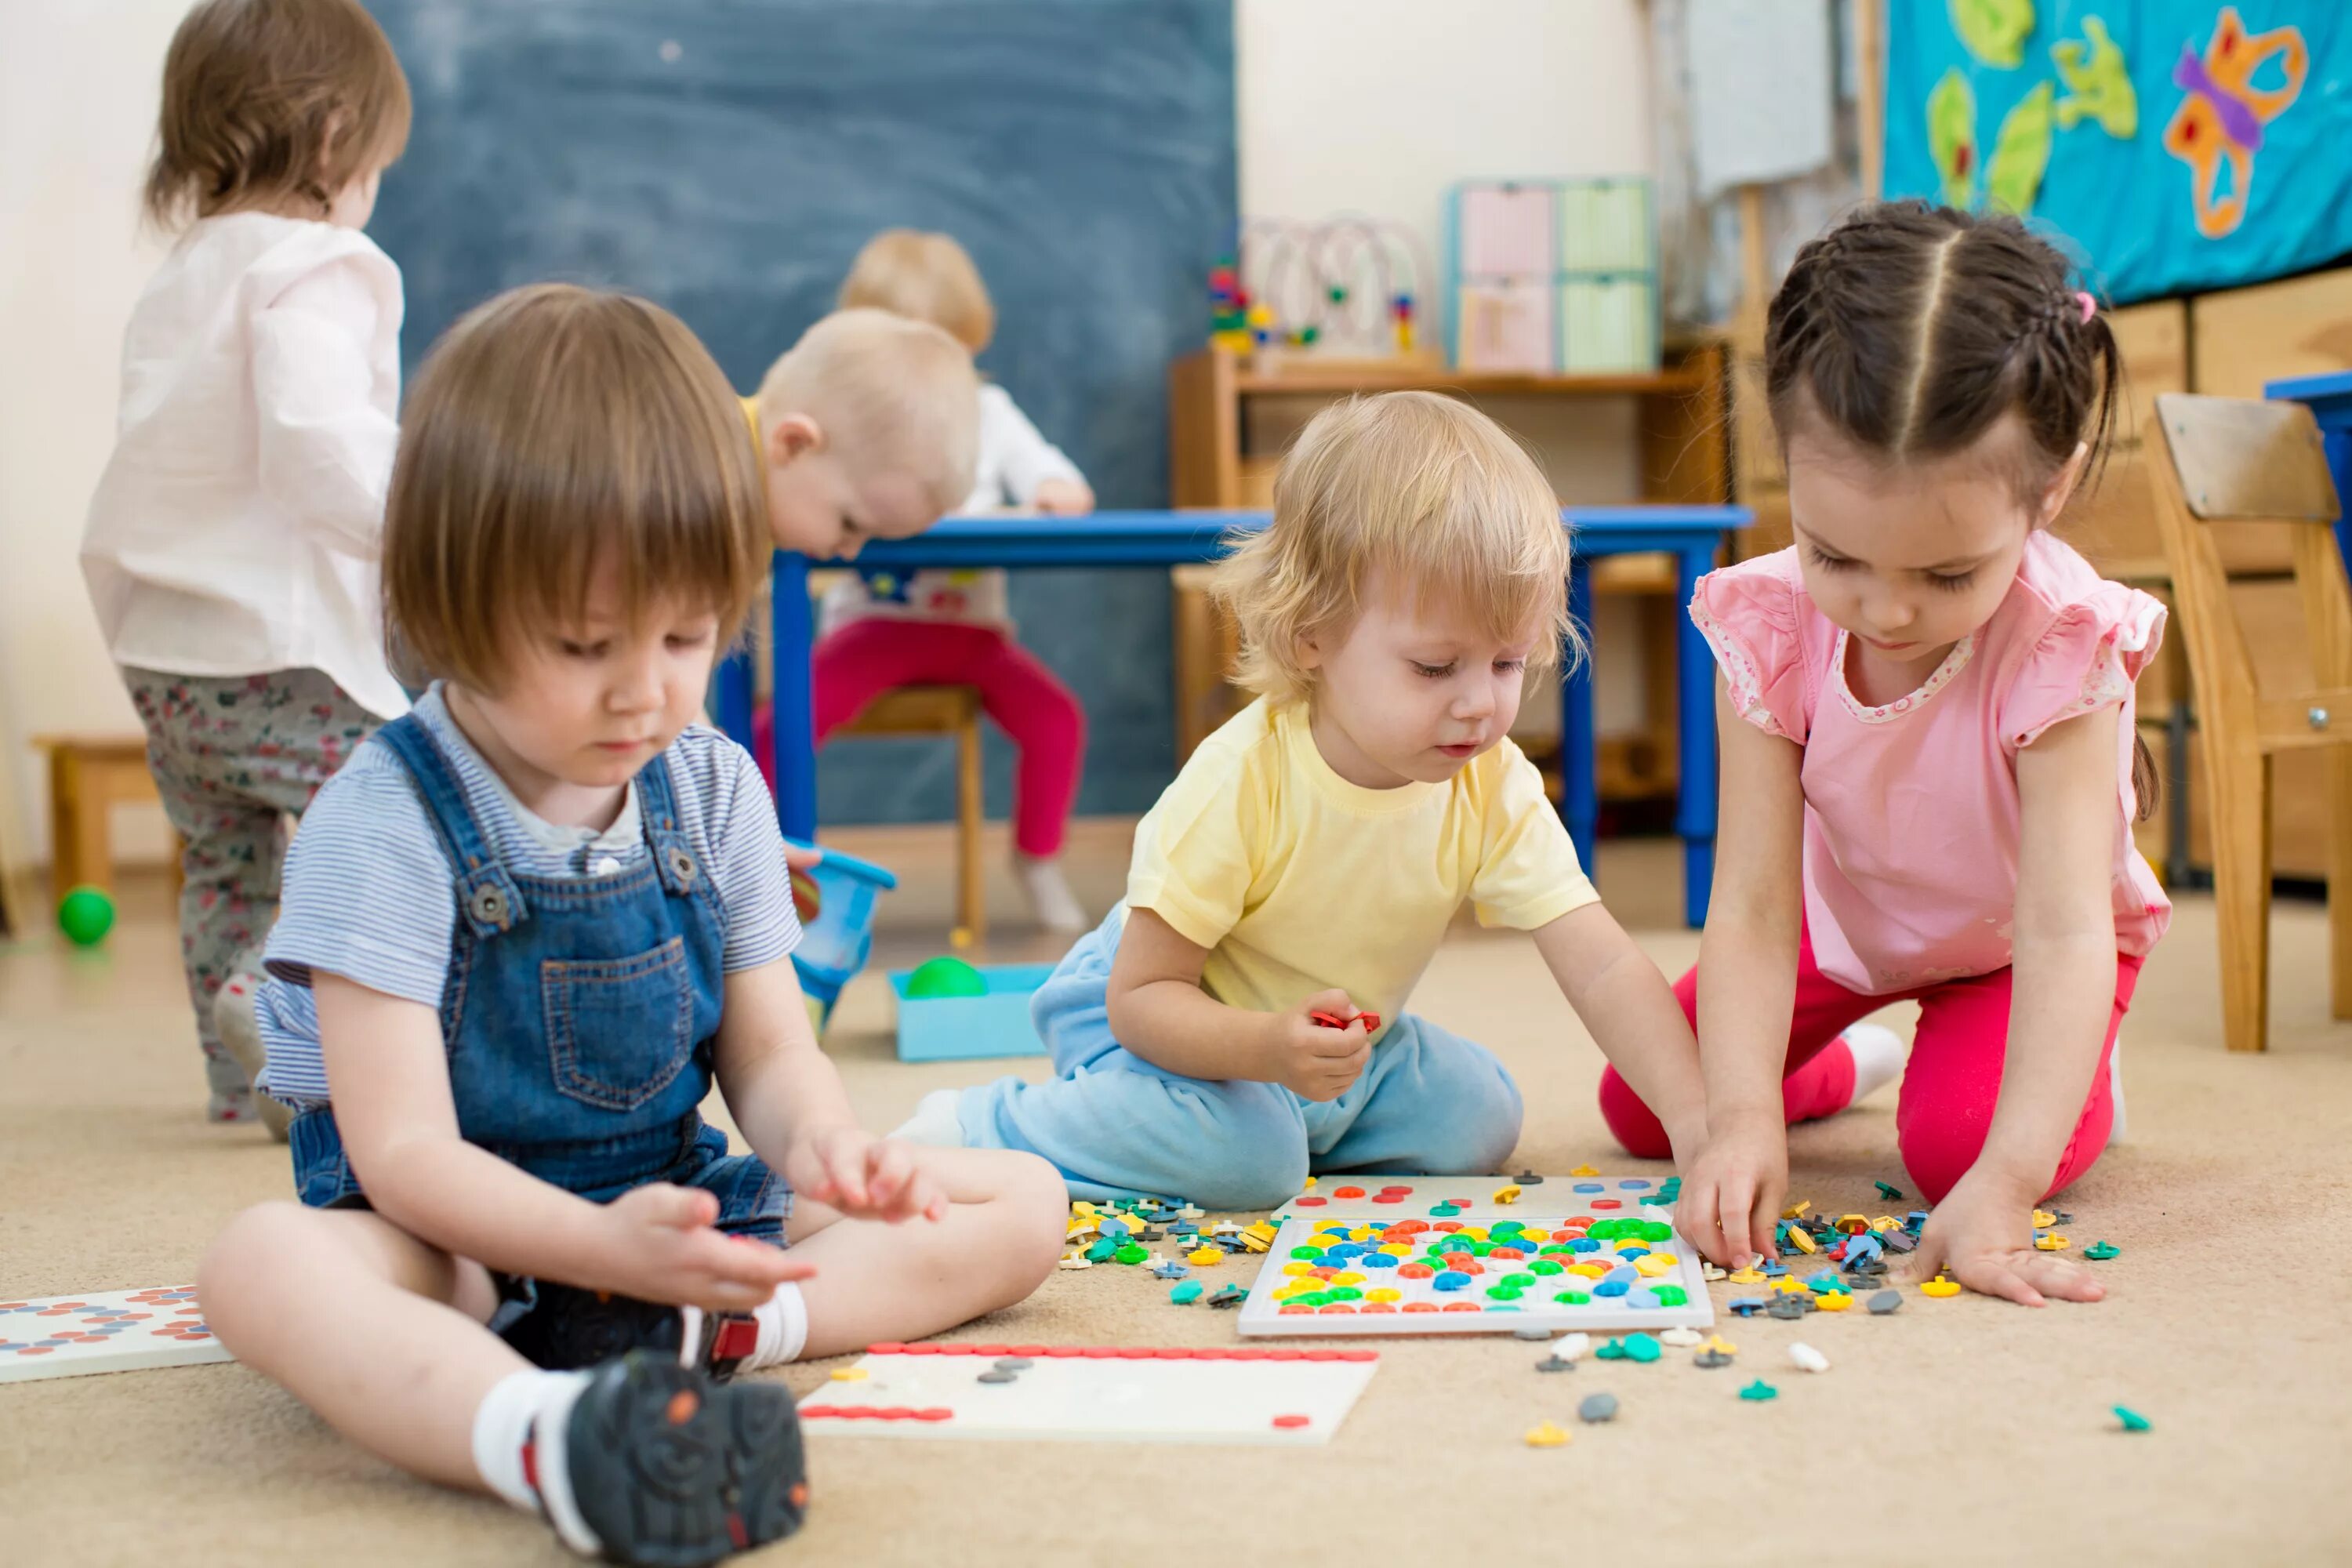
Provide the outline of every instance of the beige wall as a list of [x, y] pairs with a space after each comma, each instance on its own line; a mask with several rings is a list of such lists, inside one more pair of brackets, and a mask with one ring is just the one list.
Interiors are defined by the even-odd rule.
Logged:
[[[95, 630], [75, 559], [83, 511], [110, 443], [121, 330], [162, 246], [136, 228], [135, 195], [152, 131], [159, 63], [183, 0], [88, 0], [81, 5], [20, 7], [0, 68], [0, 837], [11, 864], [46, 856], [45, 799], [26, 735], [43, 730], [125, 730], [136, 725]], [[1435, 245], [1444, 186], [1470, 175], [1543, 176], [1646, 171], [1650, 166], [1645, 33], [1638, 0], [1239, 0], [1236, 17], [1241, 196], [1244, 212], [1315, 217], [1347, 209], [1411, 223]], [[1595, 406], [1564, 427], [1529, 431], [1564, 490], [1598, 500], [1632, 498], [1631, 411]], [[123, 811], [117, 843], [126, 857], [159, 855], [164, 841], [159, 813]], [[1631, 710], [1612, 679], [1602, 690], [1603, 727]]]

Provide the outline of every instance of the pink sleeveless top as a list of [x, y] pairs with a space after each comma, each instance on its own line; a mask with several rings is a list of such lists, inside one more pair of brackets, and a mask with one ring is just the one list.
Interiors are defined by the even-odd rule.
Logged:
[[1865, 707], [1848, 690], [1845, 635], [1812, 605], [1793, 548], [1712, 573], [1700, 581], [1690, 609], [1724, 671], [1733, 709], [1753, 725], [1802, 745], [1804, 908], [1822, 973], [1855, 992], [1875, 995], [1996, 971], [2011, 964], [2021, 825], [2016, 754], [2054, 724], [2112, 704], [2120, 706], [2111, 886], [2118, 952], [2146, 954], [2168, 925], [2170, 903], [2132, 840], [2134, 680], [2158, 647], [2166, 611], [2151, 595], [2103, 579], [2071, 546], [2040, 531], [2028, 542], [2016, 581], [1990, 620], [1957, 644], [1919, 689], [1882, 707]]

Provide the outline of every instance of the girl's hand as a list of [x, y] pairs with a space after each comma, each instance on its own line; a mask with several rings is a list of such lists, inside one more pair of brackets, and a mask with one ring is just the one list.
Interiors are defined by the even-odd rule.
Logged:
[[1038, 484], [1031, 500], [1034, 510], [1045, 515], [1083, 516], [1094, 510], [1095, 499], [1090, 488], [1082, 482], [1063, 479], [1048, 479]]
[[936, 1221], [944, 1217], [948, 1201], [934, 1181], [917, 1166], [912, 1147], [897, 1140], [878, 1139], [855, 1126], [837, 1125], [811, 1130], [796, 1141], [785, 1162], [785, 1174], [794, 1191], [855, 1218], [877, 1219], [893, 1224], [918, 1217]]
[[1786, 1128], [1776, 1115], [1760, 1114], [1712, 1119], [1707, 1137], [1685, 1175], [1676, 1210], [1676, 1229], [1709, 1260], [1726, 1268], [1745, 1268], [1760, 1258], [1776, 1258], [1775, 1226], [1788, 1190]]
[[779, 1282], [812, 1277], [815, 1268], [767, 1243], [731, 1237], [715, 1228], [719, 1201], [705, 1189], [655, 1183], [629, 1191], [598, 1211], [604, 1229], [596, 1251], [604, 1265], [597, 1278], [578, 1283], [640, 1299], [724, 1311], [748, 1311], [772, 1298]]
[[1906, 1274], [1913, 1283], [1933, 1279], [1940, 1269], [1969, 1289], [2038, 1308], [2050, 1297], [2085, 1302], [2103, 1299], [2105, 1287], [2084, 1268], [2056, 1254], [2039, 1251], [2032, 1246], [2032, 1195], [1995, 1176], [1971, 1171], [1931, 1212]]
[[[1371, 1048], [1369, 1028], [1359, 1010], [1342, 990], [1333, 989], [1313, 994], [1287, 1012], [1263, 1016], [1271, 1036], [1265, 1080], [1281, 1085], [1307, 1100], [1321, 1102], [1336, 1100], [1358, 1080], [1369, 1060]], [[1347, 1026], [1337, 1030], [1314, 1020], [1318, 1012], [1350, 1019]]]

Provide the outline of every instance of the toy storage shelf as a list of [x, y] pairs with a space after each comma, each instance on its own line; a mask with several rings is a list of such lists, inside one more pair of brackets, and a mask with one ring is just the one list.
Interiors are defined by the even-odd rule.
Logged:
[[[1640, 487], [1638, 495], [1562, 495], [1565, 504], [1662, 503], [1717, 504], [1729, 500], [1731, 470], [1724, 348], [1716, 339], [1668, 342], [1662, 368], [1655, 373], [1556, 374], [1454, 369], [1434, 360], [1322, 361], [1293, 353], [1246, 359], [1213, 346], [1177, 359], [1170, 369], [1171, 499], [1177, 508], [1268, 509], [1278, 452], [1249, 450], [1247, 405], [1255, 399], [1312, 399], [1402, 390], [1429, 390], [1468, 399], [1632, 400], [1637, 412]], [[1664, 558], [1627, 557], [1602, 562], [1592, 575], [1595, 593], [1639, 600], [1643, 627], [1644, 725], [1637, 735], [1602, 737], [1599, 769], [1604, 802], [1652, 801], [1672, 797], [1677, 788], [1673, 637], [1681, 606], [1674, 603], [1675, 574]], [[1231, 628], [1205, 600], [1196, 571], [1179, 570], [1175, 589], [1177, 747], [1180, 761], [1239, 707], [1238, 694], [1223, 682], [1234, 651]]]

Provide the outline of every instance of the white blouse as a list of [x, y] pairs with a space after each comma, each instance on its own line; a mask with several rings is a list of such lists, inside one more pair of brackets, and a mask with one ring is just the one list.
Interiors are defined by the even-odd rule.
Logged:
[[175, 674], [223, 677], [320, 668], [371, 713], [396, 718], [409, 706], [384, 655], [378, 582], [383, 506], [396, 447], [403, 292], [398, 267], [362, 232], [312, 221], [243, 212], [199, 221], [184, 235], [140, 298], [125, 334], [117, 443], [92, 500], [80, 552], [84, 576], [111, 654], [119, 664]]

